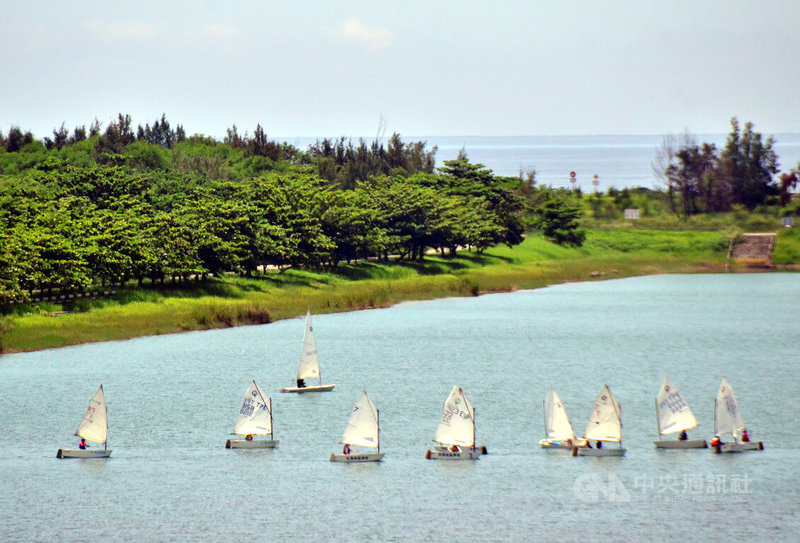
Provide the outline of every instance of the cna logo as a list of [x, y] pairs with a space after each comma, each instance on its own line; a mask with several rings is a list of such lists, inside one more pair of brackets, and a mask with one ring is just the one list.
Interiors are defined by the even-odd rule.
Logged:
[[251, 394], [254, 398], [257, 397], [258, 394], [257, 391], [253, 390]]
[[581, 501], [585, 503], [598, 503], [602, 501], [610, 503], [626, 503], [631, 501], [631, 496], [627, 489], [618, 476], [612, 473], [607, 474], [587, 473], [577, 477], [573, 484], [573, 491], [576, 497]]
[[671, 390], [669, 386], [665, 386], [664, 389], [664, 391], [668, 393]]

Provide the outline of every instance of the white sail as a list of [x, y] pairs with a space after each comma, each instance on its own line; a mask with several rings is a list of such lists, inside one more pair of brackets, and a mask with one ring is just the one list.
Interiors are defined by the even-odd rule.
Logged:
[[297, 379], [303, 379], [316, 378], [320, 377], [320, 371], [315, 338], [313, 332], [310, 311], [306, 315], [304, 334], [301, 353], [298, 370]]
[[378, 410], [365, 391], [354, 406], [352, 413], [349, 419], [344, 433], [341, 439], [340, 443], [356, 446], [377, 448], [379, 443]]
[[697, 427], [698, 423], [696, 419], [688, 405], [683, 399], [677, 387], [675, 387], [666, 377], [663, 382], [656, 399], [656, 406], [658, 425], [658, 430], [660, 435], [670, 434]]
[[544, 408], [546, 437], [551, 440], [558, 441], [575, 440], [574, 430], [568, 418], [567, 414], [559, 397], [552, 388], [545, 399]]
[[97, 443], [106, 443], [107, 437], [107, 409], [102, 384], [99, 388], [90, 402], [75, 434], [75, 435]]
[[741, 432], [745, 427], [743, 418], [738, 408], [732, 387], [729, 384], [726, 379], [723, 379], [718, 392], [715, 402], [715, 433], [721, 435], [727, 433], [731, 434], [737, 440]]
[[271, 400], [263, 394], [255, 381], [252, 381], [243, 398], [239, 413], [232, 434], [241, 435], [272, 435]]
[[605, 385], [596, 399], [593, 407], [593, 411], [584, 433], [583, 437], [587, 439], [614, 442], [620, 442], [622, 425], [621, 420], [621, 412], [619, 404], [613, 396], [607, 385]]
[[440, 443], [448, 445], [457, 445], [469, 447], [474, 446], [475, 440], [474, 409], [459, 386], [454, 386], [444, 405], [442, 417], [434, 437], [434, 441]]

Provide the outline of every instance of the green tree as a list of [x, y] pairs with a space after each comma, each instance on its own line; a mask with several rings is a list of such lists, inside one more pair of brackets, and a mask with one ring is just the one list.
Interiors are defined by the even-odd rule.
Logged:
[[586, 232], [579, 228], [579, 219], [582, 213], [581, 205], [571, 196], [553, 192], [550, 197], [541, 204], [535, 211], [534, 225], [542, 231], [545, 238], [561, 245], [580, 247], [586, 239]]
[[757, 206], [763, 204], [768, 196], [777, 194], [778, 190], [772, 177], [778, 172], [777, 156], [773, 149], [774, 139], [770, 137], [763, 141], [761, 134], [753, 131], [753, 125], [750, 121], [746, 123], [741, 133], [738, 121], [734, 116], [731, 120], [731, 129], [720, 157], [720, 166], [721, 174], [730, 187], [731, 203], [744, 205], [751, 210]]

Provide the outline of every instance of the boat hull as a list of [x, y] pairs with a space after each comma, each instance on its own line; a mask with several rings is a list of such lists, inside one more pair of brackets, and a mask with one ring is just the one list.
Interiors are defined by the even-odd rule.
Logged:
[[442, 460], [474, 460], [480, 458], [481, 454], [481, 447], [465, 449], [459, 451], [453, 451], [446, 449], [435, 448], [427, 451], [425, 458], [427, 459]]
[[376, 462], [381, 461], [385, 454], [386, 453], [353, 453], [349, 454], [331, 454], [330, 459], [331, 462], [353, 463], [372, 462]]
[[759, 442], [740, 442], [724, 443], [711, 447], [713, 453], [724, 453], [741, 452], [755, 450], [764, 450], [763, 442], [757, 441]]
[[[484, 455], [488, 454], [488, 449], [484, 446], [478, 446], [474, 447], [461, 447], [462, 450], [467, 451], [472, 451], [480, 455]], [[445, 452], [449, 452], [449, 448], [445, 446], [434, 446], [434, 450]]]
[[58, 449], [56, 457], [61, 458], [109, 458], [113, 450], [109, 449], [95, 449], [91, 450], [87, 449]]
[[606, 447], [601, 449], [584, 447], [574, 447], [572, 450], [572, 456], [585, 456], [598, 457], [615, 456], [617, 457], [622, 456], [626, 453], [626, 449], [621, 447]]
[[328, 385], [322, 385], [302, 387], [286, 387], [279, 390], [279, 392], [284, 393], [295, 393], [318, 392], [323, 392], [332, 390], [336, 385], [334, 384], [330, 384]]
[[696, 440], [662, 440], [654, 441], [655, 448], [668, 449], [685, 449], [704, 448], [708, 448], [707, 440], [700, 439]]
[[252, 449], [275, 448], [279, 442], [279, 440], [252, 440], [228, 439], [226, 442], [225, 448], [230, 449]]
[[571, 450], [576, 447], [580, 447], [585, 446], [586, 442], [585, 440], [575, 440], [572, 444], [565, 441], [552, 440], [548, 439], [544, 439], [539, 442], [539, 447], [546, 449], [554, 449]]

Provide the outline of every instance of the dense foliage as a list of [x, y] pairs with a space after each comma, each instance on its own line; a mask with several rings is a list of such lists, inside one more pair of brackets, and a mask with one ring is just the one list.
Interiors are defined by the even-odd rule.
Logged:
[[752, 123], [745, 123], [743, 131], [734, 117], [731, 121], [731, 130], [721, 152], [714, 144], [704, 143], [698, 144], [692, 135], [687, 133], [680, 138], [666, 137], [656, 156], [653, 166], [656, 175], [664, 181], [671, 208], [676, 214], [687, 217], [697, 213], [730, 211], [736, 206], [742, 206], [750, 210], [765, 204], [775, 204], [788, 205], [790, 191], [797, 183], [797, 169], [781, 176], [779, 184], [773, 177], [779, 172], [777, 156], [773, 148], [775, 143], [772, 137], [764, 139], [761, 134], [754, 131]]
[[103, 130], [96, 120], [88, 130], [79, 126], [70, 134], [63, 125], [42, 142], [15, 127], [0, 137], [0, 303], [29, 298], [38, 293], [81, 291], [93, 285], [113, 285], [135, 280], [142, 282], [182, 281], [233, 272], [251, 276], [270, 266], [282, 270], [293, 267], [336, 267], [339, 262], [371, 258], [421, 259], [430, 248], [450, 254], [460, 247], [472, 247], [480, 251], [501, 243], [513, 245], [521, 242], [530, 185], [515, 178], [500, 178], [461, 155], [435, 172], [435, 148], [429, 151], [423, 141], [405, 145], [396, 133], [387, 144], [322, 140], [305, 151], [269, 140], [260, 125], [251, 137], [232, 127], [222, 143], [201, 135], [187, 137], [179, 124], [174, 130], [165, 117], [135, 130], [128, 115], [120, 115]]

